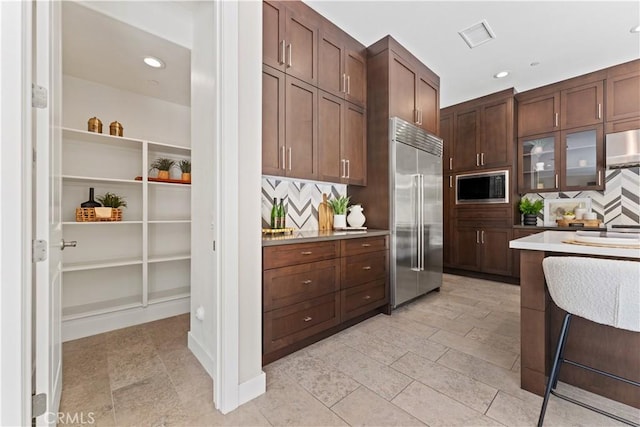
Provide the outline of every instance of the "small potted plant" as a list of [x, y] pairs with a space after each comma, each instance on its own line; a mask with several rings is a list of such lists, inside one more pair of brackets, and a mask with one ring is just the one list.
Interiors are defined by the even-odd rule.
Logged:
[[523, 225], [537, 225], [537, 216], [538, 212], [542, 209], [544, 205], [544, 201], [540, 199], [534, 201], [523, 196], [519, 203], [519, 210], [524, 215]]
[[101, 196], [97, 196], [96, 199], [104, 206], [95, 208], [97, 219], [118, 221], [122, 221], [122, 207], [127, 207], [127, 203], [124, 197], [110, 192], [108, 192]]
[[328, 200], [328, 203], [331, 207], [334, 213], [333, 221], [333, 225], [334, 229], [341, 229], [346, 228], [346, 214], [347, 208], [350, 198], [349, 196], [340, 196], [340, 197]]
[[185, 159], [180, 161], [179, 161], [178, 165], [181, 171], [181, 180], [186, 182], [190, 182], [191, 180], [191, 164], [190, 160]]
[[162, 179], [170, 179], [170, 170], [176, 165], [176, 161], [172, 159], [166, 158], [158, 158], [152, 163], [150, 167], [150, 171], [157, 170], [158, 172], [157, 178]]

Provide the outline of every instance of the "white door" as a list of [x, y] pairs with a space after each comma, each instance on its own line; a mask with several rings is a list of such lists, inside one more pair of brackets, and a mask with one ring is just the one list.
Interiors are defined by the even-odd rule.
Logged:
[[34, 239], [47, 241], [48, 255], [46, 260], [35, 263], [35, 294], [33, 311], [35, 315], [34, 331], [35, 335], [35, 394], [46, 394], [46, 413], [36, 418], [37, 425], [55, 425], [60, 401], [62, 379], [61, 338], [62, 234], [61, 211], [61, 91], [60, 2], [37, 1], [33, 3], [36, 10], [34, 26], [33, 83], [48, 89], [48, 102], [46, 108], [33, 108], [33, 134], [35, 151], [34, 162]]

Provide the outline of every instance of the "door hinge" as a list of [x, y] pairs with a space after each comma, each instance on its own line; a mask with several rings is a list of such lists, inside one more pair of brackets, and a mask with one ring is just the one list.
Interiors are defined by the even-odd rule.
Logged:
[[41, 394], [32, 395], [32, 417], [35, 418], [45, 413], [47, 409], [47, 397], [46, 393], [39, 393]]
[[48, 255], [48, 242], [45, 240], [32, 240], [32, 262], [41, 262], [46, 260]]
[[48, 93], [47, 88], [32, 83], [32, 107], [44, 109], [47, 108], [48, 102]]

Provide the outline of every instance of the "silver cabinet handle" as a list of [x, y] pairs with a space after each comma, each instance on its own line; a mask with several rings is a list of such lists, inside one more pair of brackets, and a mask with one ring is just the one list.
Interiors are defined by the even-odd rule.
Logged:
[[558, 174], [555, 174], [555, 187], [558, 188]]
[[416, 109], [414, 109], [414, 124], [419, 124], [418, 119], [418, 110]]
[[453, 159], [451, 156], [449, 159], [449, 170], [452, 170], [453, 168], [452, 164], [453, 160]]
[[341, 178], [345, 178], [346, 176], [346, 163], [345, 159], [341, 159], [341, 170], [342, 168], [341, 174]]
[[283, 39], [280, 43], [280, 47], [279, 54], [278, 63], [281, 65], [285, 64], [285, 40]]
[[449, 187], [452, 188], [453, 188], [453, 177], [451, 176], [449, 176]]
[[350, 160], [348, 159], [347, 158], [345, 162], [346, 164], [346, 178], [349, 179], [350, 177]]
[[346, 94], [350, 94], [350, 77], [348, 74], [346, 77]]
[[288, 149], [288, 152], [289, 168], [288, 168], [291, 172], [292, 168], [292, 149], [290, 146]]
[[305, 321], [303, 322], [308, 322], [312, 320], [312, 317], [308, 316], [303, 319]]
[[282, 146], [281, 149], [282, 169], [285, 170], [286, 168], [285, 150], [285, 146]]
[[485, 243], [484, 239], [484, 235], [485, 231], [483, 229], [481, 232], [481, 243], [483, 244]]
[[478, 244], [480, 243], [479, 230], [476, 230], [476, 243]]
[[303, 251], [302, 250], [301, 255], [311, 255], [312, 253], [312, 251]]
[[77, 247], [77, 241], [69, 241], [61, 240], [60, 250], [64, 250], [65, 248], [70, 247], [74, 248]]
[[371, 270], [371, 266], [365, 266], [361, 268], [364, 270]]
[[602, 119], [602, 104], [600, 103], [598, 103], [598, 113], [597, 117], [598, 119]]
[[559, 115], [560, 114], [556, 113], [554, 115], [554, 127], [558, 127]]
[[598, 174], [598, 186], [602, 185], [602, 173], [599, 169]]
[[481, 155], [481, 162], [480, 160], [481, 165], [485, 165], [484, 156], [484, 152], [482, 152]]
[[363, 247], [370, 247], [371, 245], [372, 244], [364, 243], [360, 245]]
[[292, 67], [292, 45], [290, 44], [289, 43], [287, 47], [288, 51], [288, 62], [287, 67]]
[[479, 154], [480, 153], [476, 153], [476, 166], [479, 166], [480, 165]]
[[302, 281], [302, 284], [308, 285], [312, 283], [312, 280], [306, 280]]
[[346, 75], [347, 74], [343, 73], [342, 78], [342, 86], [340, 90], [340, 92], [346, 93]]
[[372, 297], [369, 295], [367, 295], [363, 297], [364, 300], [368, 300]]
[[419, 113], [420, 124], [422, 127], [423, 123], [423, 110], [421, 109], [420, 108]]

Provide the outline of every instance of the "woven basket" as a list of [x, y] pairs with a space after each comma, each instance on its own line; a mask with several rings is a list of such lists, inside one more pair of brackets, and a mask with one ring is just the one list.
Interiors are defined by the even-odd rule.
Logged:
[[76, 222], [92, 222], [115, 221], [122, 221], [122, 209], [117, 209], [113, 208], [111, 211], [111, 217], [107, 218], [97, 218], [94, 208], [76, 208]]

